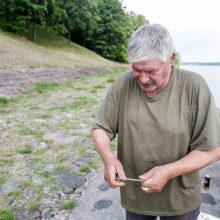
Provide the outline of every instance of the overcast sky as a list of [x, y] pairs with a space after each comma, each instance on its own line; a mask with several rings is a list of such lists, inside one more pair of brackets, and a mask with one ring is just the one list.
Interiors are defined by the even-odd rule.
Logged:
[[123, 0], [123, 5], [126, 6], [128, 11], [133, 11], [144, 16], [152, 23], [158, 23], [168, 28], [173, 38], [176, 50], [180, 53], [182, 62], [192, 61], [213, 62], [220, 62], [220, 0], [181, 0], [183, 1], [175, 0]]

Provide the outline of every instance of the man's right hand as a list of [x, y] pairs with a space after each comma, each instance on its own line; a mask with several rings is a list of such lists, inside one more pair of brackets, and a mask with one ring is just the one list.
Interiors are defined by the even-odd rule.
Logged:
[[125, 183], [119, 180], [116, 180], [116, 177], [124, 177], [126, 176], [122, 165], [120, 161], [115, 157], [110, 157], [105, 163], [105, 171], [104, 178], [105, 180], [112, 188], [121, 187], [125, 185]]

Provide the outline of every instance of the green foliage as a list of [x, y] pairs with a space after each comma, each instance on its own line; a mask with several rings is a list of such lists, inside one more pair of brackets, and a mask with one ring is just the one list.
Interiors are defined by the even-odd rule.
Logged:
[[9, 103], [9, 99], [8, 99], [4, 97], [0, 97], [0, 105], [5, 105]]
[[120, 0], [49, 0], [0, 0], [0, 17], [4, 17], [6, 21], [5, 25], [5, 29], [9, 31], [27, 36], [31, 35], [31, 39], [35, 42], [37, 42], [39, 30], [43, 27], [47, 33], [54, 33], [60, 35], [66, 35], [69, 41], [72, 40], [94, 51], [108, 59], [109, 59], [121, 62], [127, 62], [127, 53], [126, 51], [128, 39], [133, 31], [143, 24], [148, 22], [143, 15], [137, 15], [133, 12], [125, 12], [125, 11]]
[[174, 66], [178, 68], [180, 67], [181, 60], [180, 53], [177, 52], [175, 56], [174, 62]]
[[16, 220], [16, 218], [12, 210], [10, 209], [1, 209], [0, 212], [0, 220]]
[[77, 201], [74, 199], [72, 199], [64, 202], [60, 205], [60, 209], [71, 209], [77, 206]]

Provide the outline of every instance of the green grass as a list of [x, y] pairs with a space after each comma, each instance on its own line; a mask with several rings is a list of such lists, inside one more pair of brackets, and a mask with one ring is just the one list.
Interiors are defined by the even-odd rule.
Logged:
[[77, 201], [75, 199], [71, 199], [71, 200], [66, 201], [60, 204], [60, 209], [72, 209], [77, 206]]
[[5, 105], [9, 103], [9, 99], [4, 97], [1, 97], [0, 95], [0, 105]]
[[90, 173], [91, 171], [91, 169], [89, 165], [84, 165], [80, 168], [80, 172], [86, 173]]
[[23, 181], [22, 180], [21, 187], [25, 189], [25, 188], [29, 188], [32, 187], [33, 184], [31, 179], [27, 179]]
[[0, 209], [0, 220], [16, 220], [16, 217], [14, 213], [11, 209]]
[[21, 154], [25, 155], [26, 154], [31, 154], [32, 152], [32, 148], [28, 146], [29, 147], [25, 147], [22, 149], [18, 150], [18, 153]]
[[38, 93], [42, 93], [48, 90], [54, 90], [60, 87], [60, 84], [56, 82], [51, 82], [53, 83], [38, 83], [35, 88]]
[[31, 212], [38, 211], [40, 209], [41, 203], [38, 201], [30, 201], [28, 204], [28, 210]]
[[23, 194], [21, 190], [17, 189], [19, 190], [12, 191], [14, 192], [9, 192], [8, 195], [10, 197], [12, 197], [16, 199], [22, 199], [23, 198]]
[[5, 174], [1, 174], [0, 172], [0, 185], [4, 184], [7, 180], [7, 175]]
[[72, 169], [69, 167], [67, 167], [63, 165], [59, 164], [55, 169], [55, 173], [57, 174], [65, 172], [68, 172]]

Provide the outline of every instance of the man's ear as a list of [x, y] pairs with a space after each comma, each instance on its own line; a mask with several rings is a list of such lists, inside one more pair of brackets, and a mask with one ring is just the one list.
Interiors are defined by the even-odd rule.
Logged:
[[173, 65], [174, 65], [176, 57], [176, 55], [177, 54], [173, 53], [170, 58], [170, 64]]

